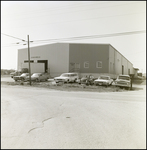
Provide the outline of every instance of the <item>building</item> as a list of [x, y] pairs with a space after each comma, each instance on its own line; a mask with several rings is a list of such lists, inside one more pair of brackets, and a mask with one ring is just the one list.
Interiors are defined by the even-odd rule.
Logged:
[[[133, 69], [133, 64], [128, 60], [110, 44], [101, 44], [69, 43], [56, 43], [54, 44], [50, 44], [41, 46], [31, 47], [30, 50], [30, 55], [31, 73], [36, 72], [49, 72], [52, 77], [54, 77], [66, 72], [78, 72], [82, 75], [88, 74], [92, 74], [96, 77], [97, 77], [102, 74], [109, 75], [113, 78], [115, 78], [120, 74], [133, 74], [134, 70]], [[18, 67], [17, 69], [23, 68], [27, 68], [29, 67], [28, 62], [28, 50], [29, 49], [25, 48], [23, 49], [19, 49], [18, 52]]]

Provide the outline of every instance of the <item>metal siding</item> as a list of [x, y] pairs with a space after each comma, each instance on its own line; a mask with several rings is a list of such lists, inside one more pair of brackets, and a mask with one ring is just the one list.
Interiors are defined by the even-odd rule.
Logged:
[[[108, 73], [109, 71], [108, 61], [109, 51], [109, 45], [101, 44], [70, 44], [69, 47], [69, 63], [73, 62], [74, 63], [80, 63], [80, 68], [79, 72], [82, 73]], [[102, 61], [102, 68], [96, 68], [96, 62], [98, 61]], [[89, 68], [84, 68], [84, 63], [85, 61], [89, 61]], [[71, 69], [70, 65], [69, 67], [69, 71]]]
[[[122, 64], [124, 67], [124, 74], [128, 75], [128, 69], [130, 69], [130, 73], [132, 73], [133, 68], [133, 64], [126, 59], [123, 55], [110, 45], [109, 52], [110, 50], [110, 57], [111, 57], [112, 57], [112, 58], [111, 60], [111, 58], [110, 59], [113, 63], [113, 59], [112, 55], [113, 56], [114, 55], [114, 58], [115, 62], [114, 60], [115, 64], [115, 70], [114, 74], [118, 75], [121, 74], [122, 74]], [[114, 50], [114, 54], [113, 53]]]
[[[69, 64], [69, 44], [65, 43], [57, 43], [55, 44], [50, 44], [41, 46], [33, 47], [30, 48], [30, 60], [34, 60], [36, 62], [38, 60], [48, 60], [48, 68], [50, 68], [50, 71], [51, 75], [56, 76], [57, 76], [64, 72], [68, 72]], [[24, 60], [28, 60], [27, 52], [27, 48], [23, 49], [19, 49], [18, 52], [18, 67], [22, 62], [23, 64]]]

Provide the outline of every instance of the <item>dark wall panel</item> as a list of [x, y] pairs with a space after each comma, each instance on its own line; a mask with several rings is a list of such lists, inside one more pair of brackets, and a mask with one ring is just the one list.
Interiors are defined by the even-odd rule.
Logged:
[[[103, 44], [70, 44], [69, 47], [69, 63], [80, 63], [80, 70], [78, 70], [82, 73], [108, 73], [109, 69], [108, 63], [109, 61], [108, 56], [109, 58], [109, 45]], [[96, 68], [96, 62], [98, 61], [102, 61], [102, 68]], [[84, 62], [87, 61], [89, 62], [89, 68], [84, 68]], [[69, 69], [69, 70], [71, 69], [69, 64]]]

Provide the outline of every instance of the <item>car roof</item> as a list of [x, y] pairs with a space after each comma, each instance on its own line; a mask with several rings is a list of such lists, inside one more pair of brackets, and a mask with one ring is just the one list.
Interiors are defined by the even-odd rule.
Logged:
[[105, 77], [109, 77], [111, 76], [101, 75], [100, 74], [100, 78], [101, 76]]
[[118, 76], [122, 76], [131, 77], [128, 75], [121, 75], [121, 74]]
[[78, 74], [76, 73], [61, 73], [64, 74]]

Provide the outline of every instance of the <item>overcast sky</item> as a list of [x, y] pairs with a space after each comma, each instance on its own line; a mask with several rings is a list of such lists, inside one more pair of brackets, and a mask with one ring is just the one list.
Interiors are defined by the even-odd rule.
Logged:
[[[133, 67], [140, 69], [141, 72], [146, 73], [146, 1], [1, 1], [1, 69], [17, 69], [17, 50], [21, 48], [26, 48], [27, 46], [21, 39], [27, 40], [27, 35], [29, 35], [30, 41], [34, 41], [29, 45], [32, 47], [37, 45], [41, 45], [56, 42], [86, 43], [109, 43], [128, 59], [129, 61], [133, 63]], [[76, 39], [72, 37], [80, 37]]]

